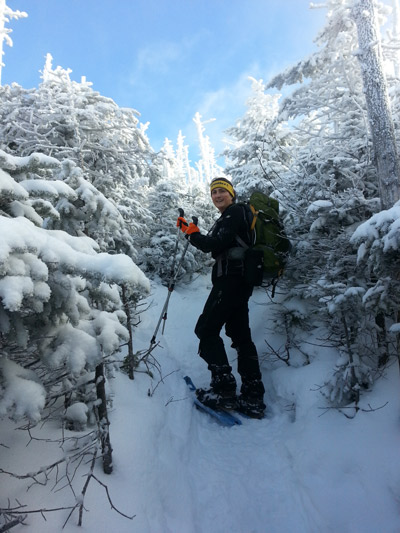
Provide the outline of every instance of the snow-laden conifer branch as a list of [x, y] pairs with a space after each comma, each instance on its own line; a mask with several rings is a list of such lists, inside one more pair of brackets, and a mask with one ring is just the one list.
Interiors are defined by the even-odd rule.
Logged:
[[10, 22], [10, 19], [16, 19], [25, 18], [28, 16], [25, 12], [17, 10], [13, 10], [6, 4], [6, 0], [0, 0], [0, 86], [1, 84], [1, 79], [2, 67], [4, 67], [3, 58], [4, 53], [3, 48], [4, 41], [8, 46], [13, 47], [13, 42], [10, 36], [12, 29], [6, 27], [6, 23]]

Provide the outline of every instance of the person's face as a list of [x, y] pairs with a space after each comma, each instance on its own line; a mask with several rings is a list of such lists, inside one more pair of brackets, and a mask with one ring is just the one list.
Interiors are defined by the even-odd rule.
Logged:
[[226, 189], [217, 187], [217, 188], [213, 189], [211, 193], [211, 197], [213, 202], [215, 206], [221, 213], [228, 207], [232, 204], [233, 200], [232, 196], [230, 194]]

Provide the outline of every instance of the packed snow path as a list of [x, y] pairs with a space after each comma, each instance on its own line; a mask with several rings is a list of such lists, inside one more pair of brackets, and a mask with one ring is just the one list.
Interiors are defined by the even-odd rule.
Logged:
[[[285, 368], [263, 372], [267, 391], [268, 415], [264, 421], [245, 420], [242, 426], [225, 428], [193, 407], [183, 376], [189, 374], [198, 386], [208, 385], [209, 375], [205, 364], [197, 355], [197, 341], [192, 330], [207, 296], [207, 281], [202, 277], [188, 286], [176, 289], [172, 296], [164, 335], [159, 337], [161, 345], [153, 353], [162, 367], [163, 383], [156, 374], [153, 381], [139, 373], [134, 382], [121, 375], [113, 384], [115, 399], [111, 422], [111, 433], [114, 444], [115, 473], [107, 482], [120, 508], [137, 513], [132, 522], [125, 523], [118, 518], [118, 530], [141, 533], [251, 533], [398, 532], [400, 528], [398, 447], [394, 446], [394, 434], [398, 434], [399, 401], [396, 389], [397, 369], [393, 372], [393, 381], [387, 380], [381, 394], [377, 391], [374, 401], [391, 402], [385, 409], [370, 413], [361, 413], [352, 421], [333, 410], [321, 416], [322, 398], [316, 389], [333, 363], [327, 352], [328, 364], [316, 363], [299, 369]], [[261, 292], [255, 292], [250, 305], [253, 336], [261, 355], [265, 349], [265, 322], [267, 297]], [[154, 306], [143, 318], [135, 341], [144, 345], [150, 338], [167, 294], [166, 287], [158, 287], [154, 295]], [[235, 352], [225, 343], [235, 369]]]

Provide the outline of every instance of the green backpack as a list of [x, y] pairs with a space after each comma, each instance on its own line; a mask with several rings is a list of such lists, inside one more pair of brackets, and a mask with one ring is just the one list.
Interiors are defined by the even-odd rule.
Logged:
[[245, 277], [247, 282], [254, 286], [258, 286], [262, 285], [264, 281], [275, 285], [280, 276], [282, 275], [288, 258], [291, 247], [291, 243], [287, 237], [282, 223], [279, 216], [279, 202], [259, 191], [252, 193], [248, 204], [246, 204], [247, 210], [246, 216], [252, 233], [253, 243], [249, 248], [238, 236], [237, 240], [240, 245], [246, 248], [245, 255]]

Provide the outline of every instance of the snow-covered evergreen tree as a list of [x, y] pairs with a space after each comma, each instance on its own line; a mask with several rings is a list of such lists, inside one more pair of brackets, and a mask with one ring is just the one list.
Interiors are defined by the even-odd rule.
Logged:
[[366, 311], [373, 314], [378, 318], [375, 327], [378, 331], [380, 341], [377, 354], [381, 364], [386, 362], [391, 354], [395, 352], [398, 345], [398, 337], [400, 330], [399, 322], [400, 296], [400, 289], [398, 275], [399, 270], [400, 228], [400, 201], [391, 208], [377, 213], [357, 228], [351, 238], [352, 242], [358, 245], [357, 264], [359, 269], [365, 270], [365, 275], [370, 281], [368, 288], [362, 295], [362, 302]]
[[[298, 81], [303, 74], [309, 76], [312, 81], [295, 92], [293, 98], [288, 100], [285, 111], [290, 114], [295, 107], [304, 115], [307, 106], [311, 111], [300, 125], [302, 133], [306, 132], [310, 140], [307, 147], [299, 152], [297, 175], [307, 177], [308, 187], [301, 187], [301, 181], [297, 180], [298, 189], [308, 207], [304, 221], [309, 229], [309, 235], [297, 249], [296, 262], [306, 265], [308, 276], [313, 272], [311, 287], [306, 287], [306, 294], [317, 296], [319, 302], [325, 303], [330, 319], [330, 327], [342, 347], [343, 353], [330, 385], [332, 399], [357, 399], [362, 386], [370, 381], [382, 361], [390, 356], [390, 347], [387, 340], [385, 321], [382, 314], [385, 304], [374, 307], [368, 304], [365, 298], [375, 283], [368, 272], [361, 270], [351, 236], [355, 228], [379, 209], [381, 200], [379, 182], [375, 164], [376, 156], [368, 123], [367, 106], [360, 67], [358, 60], [359, 41], [352, 13], [353, 2], [331, 2], [329, 6], [328, 23], [318, 38], [324, 46], [321, 52], [291, 71], [292, 81]], [[382, 15], [386, 12], [384, 5], [377, 3]], [[317, 157], [310, 157], [310, 145]], [[309, 176], [315, 176], [314, 186]]]
[[[148, 225], [150, 236], [149, 244], [143, 248], [141, 252], [144, 259], [145, 268], [151, 273], [158, 274], [163, 281], [168, 281], [173, 275], [172, 270], [175, 256], [178, 263], [185, 248], [186, 241], [176, 227], [176, 221], [179, 215], [179, 209], [183, 209], [185, 216], [189, 214], [191, 207], [188, 202], [188, 184], [185, 174], [182, 170], [181, 160], [177, 160], [171, 143], [167, 138], [158, 157], [161, 168], [161, 178], [149, 191], [147, 200], [149, 209], [153, 214], [153, 220]], [[182, 266], [181, 275], [199, 270], [200, 266], [194, 257], [200, 255], [191, 247], [186, 250], [185, 258]]]
[[217, 163], [215, 157], [215, 152], [207, 135], [204, 135], [205, 131], [205, 124], [212, 122], [216, 119], [210, 119], [202, 122], [202, 117], [198, 111], [194, 116], [193, 120], [196, 126], [201, 157], [196, 164], [199, 175], [200, 182], [210, 183], [213, 178], [221, 174], [222, 170], [220, 166]]
[[95, 241], [85, 236], [72, 236], [63, 231], [43, 229], [43, 211], [49, 211], [55, 217], [54, 199], [69, 199], [74, 197], [75, 191], [62, 181], [49, 179], [49, 172], [55, 172], [60, 163], [54, 158], [38, 153], [21, 158], [0, 151], [0, 175], [1, 207], [0, 226], [3, 242], [0, 260], [0, 339], [2, 347], [0, 361], [0, 414], [18, 417], [25, 416], [37, 422], [46, 403], [56, 396], [69, 395], [71, 402], [78, 396], [90, 402], [83, 392], [87, 384], [92, 381], [94, 368], [119, 349], [121, 341], [128, 338], [118, 287], [123, 284], [131, 292], [146, 291], [149, 287], [147, 279], [127, 255], [112, 256], [98, 252], [99, 248]]
[[198, 180], [197, 172], [190, 166], [189, 151], [189, 146], [185, 145], [184, 141], [185, 137], [183, 136], [181, 131], [179, 131], [177, 140], [176, 159], [177, 167], [177, 171], [179, 178], [187, 183], [189, 191], [192, 184], [197, 182]]
[[134, 110], [120, 108], [110, 99], [102, 96], [91, 88], [91, 84], [83, 80], [79, 83], [71, 81], [70, 72], [59, 67], [52, 69], [52, 58], [48, 54], [43, 73], [43, 81], [38, 89], [27, 91], [16, 85], [2, 88], [0, 96], [2, 103], [0, 114], [1, 148], [23, 157], [37, 150], [63, 161], [67, 158], [74, 162], [81, 171], [83, 179], [108, 200], [108, 206], [113, 203], [120, 216], [112, 216], [114, 229], [119, 226], [112, 238], [110, 232], [103, 236], [98, 226], [96, 233], [90, 234], [87, 227], [85, 232], [97, 240], [102, 249], [114, 248], [132, 255], [136, 247], [136, 241], [145, 235], [149, 214], [145, 208], [145, 192], [150, 174], [152, 151]]
[[[380, 319], [371, 306], [367, 308], [364, 297], [374, 283], [357, 264], [356, 248], [351, 238], [355, 228], [380, 209], [379, 185], [368, 121], [367, 108], [358, 58], [359, 41], [352, 13], [353, 1], [345, 0], [340, 2], [329, 1], [326, 24], [317, 37], [318, 51], [274, 78], [267, 87], [280, 89], [284, 85], [301, 84], [281, 103], [277, 120], [268, 123], [267, 109], [271, 109], [272, 97], [265, 94], [261, 83], [255, 86], [256, 94], [245, 117], [230, 132], [240, 142], [227, 153], [233, 162], [228, 168], [239, 189], [243, 177], [244, 188], [263, 185], [258, 179], [265, 175], [273, 182], [266, 171], [268, 160], [284, 164], [271, 172], [280, 178], [279, 197], [286, 210], [286, 225], [294, 246], [290, 267], [285, 279], [292, 288], [286, 300], [285, 325], [291, 317], [294, 322], [303, 317], [309, 326], [311, 318], [320, 320], [325, 317], [333, 338], [343, 353], [328, 386], [330, 398], [339, 402], [357, 399], [361, 388], [370, 382], [379, 364], [382, 341]], [[265, 126], [270, 137], [266, 139], [267, 149], [279, 149], [263, 162], [261, 147], [266, 135]], [[279, 144], [283, 127], [287, 144]], [[264, 109], [264, 119], [257, 122], [257, 117], [262, 115]], [[288, 123], [291, 127], [291, 134], [287, 135]], [[302, 305], [297, 305], [298, 298], [302, 299]], [[382, 15], [387, 11], [379, 6]], [[250, 126], [246, 132], [246, 121]]]
[[226, 149], [224, 153], [227, 158], [227, 165], [225, 170], [231, 177], [239, 199], [246, 200], [254, 190], [260, 190], [266, 193], [271, 193], [275, 191], [278, 196], [282, 184], [283, 176], [287, 169], [290, 157], [289, 147], [290, 141], [290, 132], [283, 123], [274, 122], [278, 113], [278, 102], [281, 95], [266, 95], [264, 81], [251, 78], [252, 84], [252, 95], [247, 102], [248, 109], [243, 117], [239, 120], [235, 126], [226, 131], [230, 137], [229, 142], [230, 147]]

